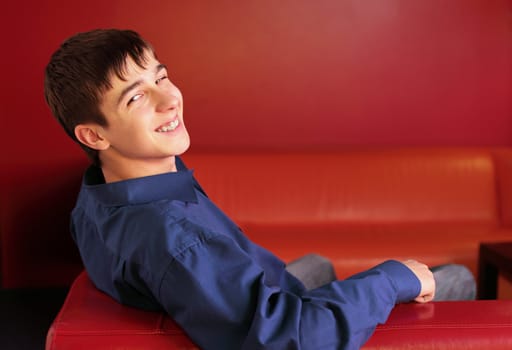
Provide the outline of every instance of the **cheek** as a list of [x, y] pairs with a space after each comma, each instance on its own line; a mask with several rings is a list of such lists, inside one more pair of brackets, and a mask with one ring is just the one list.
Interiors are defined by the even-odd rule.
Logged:
[[147, 133], [151, 131], [150, 128], [151, 128], [145, 115], [148, 115], [147, 108], [141, 108], [137, 113], [130, 116], [127, 121], [123, 123], [117, 128], [118, 132], [118, 136], [122, 138], [127, 142], [144, 137]]
[[170, 93], [175, 96], [178, 97], [182, 102], [183, 97], [181, 92], [178, 87], [172, 84], [171, 85]]

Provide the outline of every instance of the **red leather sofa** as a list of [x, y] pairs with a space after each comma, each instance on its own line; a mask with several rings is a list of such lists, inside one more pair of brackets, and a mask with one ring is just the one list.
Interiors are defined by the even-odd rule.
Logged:
[[[314, 251], [333, 260], [337, 274], [341, 278], [390, 258], [401, 259], [414, 258], [432, 265], [452, 262], [465, 264], [477, 275], [478, 249], [480, 242], [512, 240], [512, 150], [505, 148], [392, 148], [348, 150], [333, 152], [257, 152], [187, 153], [184, 158], [211, 198], [232, 217], [253, 240], [269, 249], [286, 261]], [[2, 283], [12, 286], [53, 285], [74, 282], [66, 301], [48, 333], [47, 349], [193, 349], [194, 345], [165, 314], [144, 312], [120, 305], [94, 288], [83, 271], [77, 253], [67, 233], [68, 218], [86, 161], [62, 160], [36, 164], [31, 169], [15, 168], [19, 175], [1, 179], [2, 190], [16, 192], [19, 196], [0, 202], [2, 245]], [[400, 305], [393, 311], [387, 323], [379, 327], [365, 347], [369, 349], [423, 349], [512, 348], [512, 302], [503, 300]]]

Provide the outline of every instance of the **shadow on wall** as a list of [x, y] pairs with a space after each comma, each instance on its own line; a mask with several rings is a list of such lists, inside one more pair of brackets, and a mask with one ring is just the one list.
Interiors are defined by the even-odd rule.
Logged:
[[2, 175], [0, 186], [2, 195], [0, 199], [1, 231], [1, 242], [2, 274], [1, 287], [6, 288], [37, 287], [53, 287], [68, 286], [82, 268], [80, 257], [69, 232], [69, 217], [77, 197], [85, 165], [83, 161], [40, 162], [36, 161], [29, 164], [19, 164], [9, 167]]

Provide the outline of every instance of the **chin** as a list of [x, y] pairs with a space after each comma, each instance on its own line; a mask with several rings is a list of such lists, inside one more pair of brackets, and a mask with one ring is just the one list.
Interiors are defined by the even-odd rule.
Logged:
[[174, 147], [174, 151], [173, 153], [177, 156], [179, 156], [186, 152], [189, 149], [190, 145], [190, 141], [188, 137], [179, 144]]

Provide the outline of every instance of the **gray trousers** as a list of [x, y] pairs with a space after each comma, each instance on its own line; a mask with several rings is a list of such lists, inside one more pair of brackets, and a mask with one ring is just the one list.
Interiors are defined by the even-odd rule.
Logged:
[[[436, 291], [434, 301], [461, 300], [474, 300], [476, 297], [476, 283], [474, 277], [466, 266], [455, 264], [448, 264], [431, 268], [436, 282]], [[310, 254], [289, 263], [286, 268], [289, 272], [301, 281], [308, 290], [316, 288], [333, 281], [337, 279], [333, 266], [330, 261], [326, 258], [316, 254]]]

